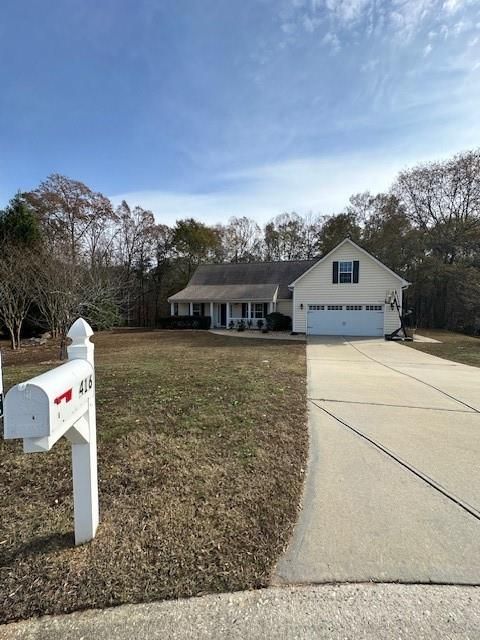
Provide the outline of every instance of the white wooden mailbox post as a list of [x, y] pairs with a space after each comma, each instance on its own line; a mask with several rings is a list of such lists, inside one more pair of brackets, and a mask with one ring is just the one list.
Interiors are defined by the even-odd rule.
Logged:
[[47, 452], [64, 434], [72, 446], [72, 459], [74, 506], [75, 544], [82, 544], [94, 538], [99, 520], [97, 468], [94, 354], [94, 345], [89, 339], [94, 333], [87, 322], [80, 318], [70, 328], [68, 336], [73, 341], [67, 348], [69, 362], [10, 389], [6, 395], [4, 405], [4, 439], [23, 438], [24, 453]]
[[2, 358], [1, 349], [0, 351], [0, 418], [2, 418], [3, 414], [3, 385], [2, 366]]

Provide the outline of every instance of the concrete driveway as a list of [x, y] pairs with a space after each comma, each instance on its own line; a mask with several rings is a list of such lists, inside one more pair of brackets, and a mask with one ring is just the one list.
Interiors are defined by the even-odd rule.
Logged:
[[401, 345], [377, 339], [316, 338], [309, 341], [307, 348], [309, 413], [311, 443], [309, 464], [302, 511], [289, 549], [277, 566], [276, 583], [362, 582], [366, 581], [465, 584], [480, 584], [480, 369], [436, 358]]

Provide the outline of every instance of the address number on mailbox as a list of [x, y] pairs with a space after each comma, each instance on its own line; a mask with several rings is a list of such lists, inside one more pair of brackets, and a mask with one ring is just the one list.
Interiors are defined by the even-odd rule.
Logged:
[[92, 389], [93, 385], [93, 380], [92, 376], [89, 376], [89, 377], [82, 380], [80, 384], [79, 391], [79, 395], [82, 395]]

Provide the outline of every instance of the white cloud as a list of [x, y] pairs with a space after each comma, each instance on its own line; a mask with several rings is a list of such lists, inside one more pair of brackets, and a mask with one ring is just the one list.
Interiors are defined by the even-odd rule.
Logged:
[[[172, 224], [179, 218], [194, 217], [210, 224], [222, 223], [232, 216], [247, 216], [262, 224], [283, 211], [295, 211], [301, 214], [310, 212], [328, 214], [338, 212], [344, 208], [352, 194], [369, 190], [375, 193], [387, 190], [400, 170], [419, 162], [437, 158], [439, 153], [432, 149], [422, 152], [414, 151], [409, 143], [408, 150], [399, 148], [381, 152], [352, 153], [327, 157], [310, 157], [242, 170], [218, 176], [225, 186], [221, 189], [205, 193], [179, 193], [164, 191], [149, 191], [118, 194], [111, 197], [115, 205], [125, 198], [131, 205], [140, 205], [153, 211], [158, 222]], [[444, 157], [458, 150], [465, 138], [471, 139], [472, 132], [465, 132], [465, 137], [459, 137], [455, 128], [455, 145], [450, 147], [441, 139], [440, 156]]]
[[470, 22], [466, 22], [466, 21], [461, 20], [459, 21], [453, 25], [453, 30], [454, 34], [458, 36], [466, 31], [470, 30], [472, 26]]
[[359, 19], [362, 14], [369, 4], [371, 4], [371, 0], [325, 0], [325, 7], [331, 12], [340, 20], [346, 22], [350, 22]]
[[312, 33], [322, 24], [322, 20], [319, 18], [313, 17], [307, 14], [305, 14], [302, 19], [303, 27], [308, 33]]
[[331, 49], [333, 53], [337, 53], [340, 49], [341, 47], [340, 42], [336, 34], [335, 33], [330, 31], [326, 33], [322, 40], [322, 43], [326, 45], [330, 46]]
[[366, 62], [362, 64], [360, 68], [361, 72], [366, 73], [373, 71], [378, 67], [379, 63], [379, 59], [371, 59]]
[[263, 223], [283, 211], [334, 213], [344, 207], [351, 194], [369, 189], [379, 191], [387, 188], [394, 177], [399, 166], [380, 158], [372, 159], [369, 164], [365, 156], [354, 155], [328, 159], [307, 158], [235, 172], [224, 177], [230, 189], [199, 194], [156, 191], [135, 192], [116, 195], [111, 199], [118, 204], [123, 198], [133, 205], [138, 204], [155, 212], [158, 222], [173, 224], [176, 219], [192, 216], [211, 224], [225, 221], [228, 217], [245, 215]]
[[480, 37], [478, 36], [476, 36], [469, 41], [468, 45], [469, 47], [473, 47], [478, 43], [480, 42]]
[[429, 42], [424, 48], [423, 53], [424, 57], [427, 57], [431, 52], [433, 48], [431, 44]]
[[415, 35], [423, 24], [427, 17], [431, 14], [435, 7], [435, 0], [393, 0], [393, 5], [395, 8], [390, 14], [390, 21], [398, 39], [407, 42]]
[[296, 27], [294, 23], [288, 22], [290, 23], [283, 23], [281, 26], [282, 31], [287, 34], [291, 34], [295, 31]]
[[443, 5], [444, 10], [448, 13], [456, 13], [461, 7], [463, 3], [463, 0], [445, 0], [445, 1]]
[[473, 71], [478, 71], [476, 70], [480, 69], [480, 61], [478, 62], [477, 62], [473, 65], [472, 70]]

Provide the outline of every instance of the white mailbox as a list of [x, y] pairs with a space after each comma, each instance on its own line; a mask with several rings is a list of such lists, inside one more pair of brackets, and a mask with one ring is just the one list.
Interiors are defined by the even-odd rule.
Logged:
[[24, 438], [35, 439], [39, 449], [47, 450], [89, 411], [89, 404], [94, 395], [94, 371], [92, 365], [85, 360], [72, 360], [57, 368], [14, 387], [8, 392], [5, 401], [4, 439]]
[[89, 339], [93, 332], [90, 326], [81, 317], [72, 326], [68, 334], [73, 343], [67, 348], [69, 361], [53, 370], [13, 387], [5, 396], [4, 407], [4, 439], [22, 438], [25, 453], [48, 451], [64, 434], [72, 445], [72, 464], [74, 499], [75, 539], [76, 545], [86, 542], [94, 538], [99, 519], [96, 440], [94, 346]]

